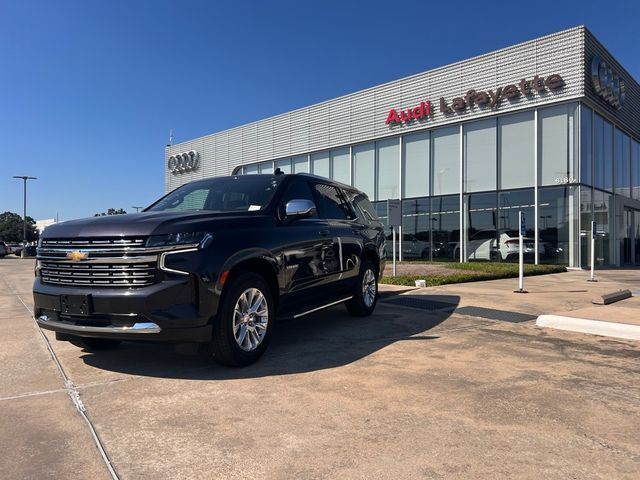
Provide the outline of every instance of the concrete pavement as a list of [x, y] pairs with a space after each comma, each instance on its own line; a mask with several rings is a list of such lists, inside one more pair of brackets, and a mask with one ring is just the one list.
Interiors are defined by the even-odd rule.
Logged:
[[[197, 356], [177, 355], [171, 346], [127, 343], [113, 352], [89, 353], [47, 335], [67, 375], [78, 388], [85, 407], [121, 478], [364, 478], [636, 478], [640, 467], [640, 387], [638, 383], [640, 348], [637, 342], [540, 329], [532, 322], [514, 323], [436, 310], [422, 310], [389, 303], [385, 297], [371, 318], [350, 318], [341, 306], [282, 325], [267, 354], [254, 366], [237, 370], [210, 365]], [[87, 429], [69, 397], [43, 341], [21, 300], [29, 306], [32, 261], [0, 260], [0, 339], [1, 371], [0, 470], [5, 478], [107, 478], [107, 471]], [[428, 295], [457, 307], [478, 306], [508, 311], [537, 313], [547, 301], [559, 306], [582, 305], [583, 286], [568, 274], [560, 274], [552, 288], [541, 284], [538, 293], [505, 300], [491, 282], [424, 289]], [[413, 290], [404, 296], [419, 296]]]

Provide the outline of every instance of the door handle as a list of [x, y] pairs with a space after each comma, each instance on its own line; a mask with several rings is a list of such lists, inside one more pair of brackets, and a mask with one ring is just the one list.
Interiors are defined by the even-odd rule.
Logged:
[[322, 236], [326, 236], [330, 234], [330, 230], [326, 229], [327, 230], [320, 230], [318, 233]]

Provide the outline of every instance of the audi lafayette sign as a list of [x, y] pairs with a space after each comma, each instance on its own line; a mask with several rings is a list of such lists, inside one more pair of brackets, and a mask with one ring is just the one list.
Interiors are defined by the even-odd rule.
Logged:
[[[478, 91], [471, 89], [463, 96], [453, 98], [450, 102], [442, 96], [439, 100], [439, 111], [447, 116], [456, 113], [460, 114], [476, 107], [492, 109], [497, 109], [503, 100], [515, 101], [522, 96], [527, 99], [531, 99], [535, 94], [542, 95], [562, 89], [565, 83], [561, 75], [553, 74], [546, 77], [535, 75], [532, 80], [522, 79], [518, 82], [486, 91]], [[413, 120], [424, 119], [430, 119], [433, 114], [430, 101], [423, 101], [418, 106], [397, 112], [394, 108], [390, 109], [386, 120], [385, 125], [407, 123]]]
[[180, 174], [196, 170], [199, 164], [199, 153], [194, 150], [170, 156], [167, 163], [167, 167], [170, 172], [174, 174]]
[[592, 59], [591, 68], [591, 73], [593, 85], [596, 93], [612, 106], [617, 109], [620, 109], [624, 103], [625, 97], [625, 81], [603, 61], [602, 61], [598, 55], [594, 55]]

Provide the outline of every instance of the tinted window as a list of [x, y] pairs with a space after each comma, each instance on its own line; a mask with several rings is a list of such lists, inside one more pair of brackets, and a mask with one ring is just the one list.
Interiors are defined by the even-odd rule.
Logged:
[[323, 184], [315, 184], [314, 188], [317, 194], [319, 212], [322, 218], [333, 219], [351, 219], [353, 216], [349, 207], [342, 197], [338, 189], [332, 186]]
[[375, 210], [372, 204], [364, 194], [357, 194], [353, 200], [354, 204], [360, 212], [363, 218], [368, 221], [377, 221], [379, 220]]
[[271, 200], [281, 178], [263, 175], [248, 175], [244, 176], [223, 177], [194, 182], [181, 186], [145, 210], [146, 211], [185, 210], [241, 211], [249, 211], [260, 210], [266, 207]]
[[[295, 199], [302, 199], [309, 200], [315, 204], [316, 202], [310, 187], [307, 182], [298, 180], [293, 180], [286, 188], [286, 190], [280, 202], [283, 209], [289, 201]], [[314, 214], [311, 218], [318, 218], [317, 214]]]

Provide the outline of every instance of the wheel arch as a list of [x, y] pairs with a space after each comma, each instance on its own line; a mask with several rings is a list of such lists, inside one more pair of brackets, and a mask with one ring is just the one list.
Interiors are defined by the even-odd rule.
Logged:
[[234, 280], [236, 278], [243, 273], [255, 273], [261, 276], [267, 283], [277, 308], [279, 296], [279, 285], [277, 272], [271, 260], [261, 256], [242, 259], [226, 271], [229, 271], [222, 286], [221, 299], [220, 305], [222, 305], [222, 300], [228, 291]]

